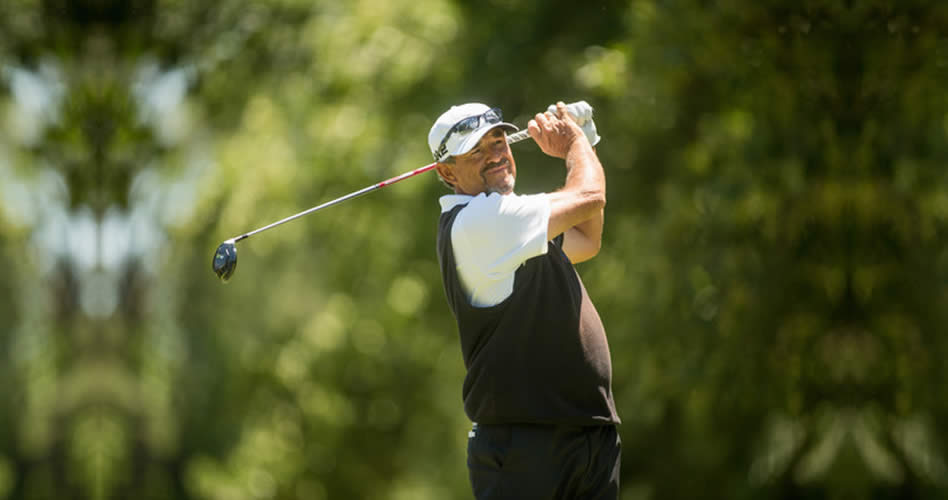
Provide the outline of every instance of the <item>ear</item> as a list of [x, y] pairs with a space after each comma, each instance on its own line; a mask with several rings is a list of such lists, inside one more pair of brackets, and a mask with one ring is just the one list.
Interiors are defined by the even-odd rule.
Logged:
[[453, 170], [452, 165], [440, 162], [436, 166], [437, 173], [447, 182], [453, 186], [456, 185], [457, 178]]

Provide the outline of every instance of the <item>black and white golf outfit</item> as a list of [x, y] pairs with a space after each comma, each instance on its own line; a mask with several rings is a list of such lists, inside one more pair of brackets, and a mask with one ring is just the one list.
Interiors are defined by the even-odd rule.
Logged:
[[476, 499], [514, 498], [519, 499], [618, 498], [620, 442], [615, 425], [619, 423], [612, 396], [610, 355], [603, 325], [576, 271], [562, 249], [562, 234], [552, 241], [545, 240], [551, 207], [545, 194], [527, 196], [484, 194], [474, 197], [462, 195], [443, 196], [437, 246], [445, 293], [458, 324], [462, 352], [467, 371], [462, 393], [465, 411], [474, 424], [468, 444], [468, 467]]

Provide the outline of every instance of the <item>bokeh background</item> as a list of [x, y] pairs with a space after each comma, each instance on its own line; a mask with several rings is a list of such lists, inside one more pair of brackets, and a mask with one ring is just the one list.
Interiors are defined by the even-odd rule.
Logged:
[[[916, 0], [676, 1], [452, 0], [0, 0], [0, 499], [414, 500], [470, 498], [465, 461], [467, 422], [459, 395], [464, 372], [454, 323], [443, 296], [433, 244], [443, 186], [429, 173], [241, 242], [239, 270], [225, 286], [210, 272], [211, 255], [221, 241], [431, 161], [425, 140], [432, 120], [454, 103], [479, 101], [502, 107], [507, 119], [520, 125], [554, 101], [587, 100], [595, 107], [609, 196], [602, 254], [578, 268], [610, 334], [623, 446], [622, 499], [948, 499], [948, 286], [948, 5]], [[516, 145], [520, 193], [553, 190], [564, 181], [563, 166], [527, 142]]]

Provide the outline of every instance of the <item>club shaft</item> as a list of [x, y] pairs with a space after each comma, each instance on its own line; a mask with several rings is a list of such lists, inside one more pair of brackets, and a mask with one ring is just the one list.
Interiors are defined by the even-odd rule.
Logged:
[[[427, 165], [407, 172], [364, 188], [290, 216], [232, 239], [234, 243], [250, 237], [254, 235], [311, 213], [337, 204], [363, 195], [368, 193], [433, 169], [437, 166], [437, 163], [432, 163]], [[529, 137], [526, 129], [507, 136], [507, 140], [508, 144], [513, 144], [524, 140]]]
[[524, 140], [529, 137], [528, 130], [524, 129], [512, 134], [507, 136], [507, 140], [508, 144], [513, 144]]
[[380, 184], [375, 184], [362, 189], [306, 210], [250, 232], [234, 238], [234, 242], [240, 241], [256, 234], [314, 212], [356, 197], [363, 195], [380, 188]]

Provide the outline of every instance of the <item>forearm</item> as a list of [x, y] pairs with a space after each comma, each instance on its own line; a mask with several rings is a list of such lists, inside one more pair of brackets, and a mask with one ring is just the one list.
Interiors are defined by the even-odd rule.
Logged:
[[582, 130], [569, 115], [563, 102], [557, 102], [557, 116], [552, 113], [539, 114], [527, 124], [529, 133], [546, 154], [565, 160], [567, 171], [563, 188], [549, 194], [551, 209], [547, 238], [552, 239], [575, 227], [571, 233], [581, 233], [581, 240], [594, 240], [581, 244], [583, 255], [590, 248], [598, 249], [602, 228], [603, 209], [605, 205], [605, 179], [603, 169], [593, 148]]
[[566, 181], [561, 191], [569, 191], [578, 193], [590, 199], [590, 205], [585, 216], [591, 219], [600, 213], [606, 202], [605, 189], [605, 177], [603, 169], [594, 150], [587, 140], [578, 137], [571, 146], [565, 160], [567, 170]]
[[567, 174], [564, 187], [550, 194], [551, 203], [550, 238], [574, 227], [597, 244], [601, 237], [603, 221], [603, 211], [606, 201], [604, 172], [595, 152], [586, 140], [578, 139], [571, 146], [566, 157]]

